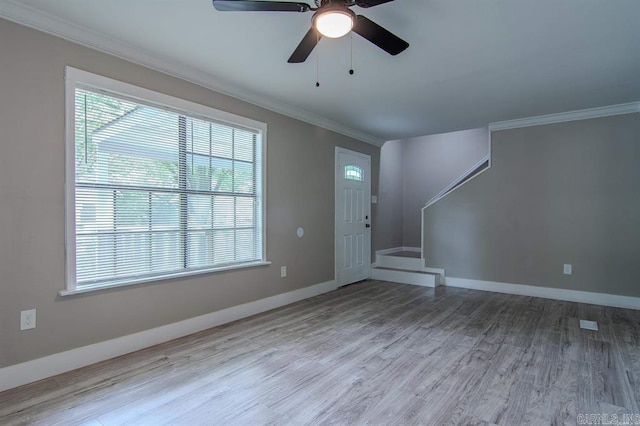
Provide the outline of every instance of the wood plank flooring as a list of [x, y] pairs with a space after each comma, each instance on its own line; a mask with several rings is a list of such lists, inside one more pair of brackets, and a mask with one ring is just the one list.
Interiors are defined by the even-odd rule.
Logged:
[[[472, 424], [476, 425], [577, 424], [578, 414], [631, 415], [640, 423], [640, 312], [636, 311], [444, 287], [430, 288], [373, 281], [366, 281], [269, 312], [2, 393], [0, 393], [0, 425], [137, 425], [386, 424]], [[598, 321], [599, 331], [579, 330], [579, 318]]]

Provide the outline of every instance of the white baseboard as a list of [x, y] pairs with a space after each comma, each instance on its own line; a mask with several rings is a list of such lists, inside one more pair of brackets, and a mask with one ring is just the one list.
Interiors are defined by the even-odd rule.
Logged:
[[377, 255], [381, 255], [393, 253], [401, 251], [403, 251], [403, 247], [393, 247], [395, 248], [391, 248], [379, 250], [378, 250], [374, 253]]
[[258, 300], [163, 326], [51, 355], [0, 369], [0, 392], [92, 364], [129, 353], [171, 340], [260, 313], [337, 289], [336, 282], [332, 280], [308, 287]]
[[536, 297], [574, 302], [631, 309], [640, 310], [640, 298], [636, 297], [616, 295], [601, 293], [564, 289], [498, 282], [467, 279], [450, 277], [446, 277], [446, 286], [519, 295]]
[[371, 279], [383, 281], [407, 284], [429, 287], [435, 287], [439, 285], [438, 276], [424, 273], [400, 270], [379, 268], [375, 268], [371, 270]]
[[436, 274], [438, 274], [444, 277], [445, 275], [445, 270], [441, 268], [437, 268], [429, 267], [426, 266], [422, 268], [422, 271], [425, 272]]
[[[446, 279], [445, 270], [441, 268], [436, 268], [425, 266], [422, 269], [423, 272], [425, 272], [437, 275], [436, 280], [437, 278], [437, 284], [438, 286], [442, 285], [446, 285]], [[424, 259], [422, 259], [423, 265], [424, 263]]]
[[378, 250], [374, 253], [377, 255], [382, 255], [405, 251], [406, 252], [421, 252], [421, 248], [419, 247], [411, 247], [401, 246], [399, 247], [390, 248], [386, 249]]
[[408, 252], [421, 252], [421, 248], [419, 247], [408, 247], [404, 246], [400, 249], [403, 251]]

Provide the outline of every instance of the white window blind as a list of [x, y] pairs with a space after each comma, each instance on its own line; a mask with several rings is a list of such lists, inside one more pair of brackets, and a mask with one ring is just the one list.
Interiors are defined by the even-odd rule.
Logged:
[[74, 199], [75, 279], [71, 287], [106, 286], [253, 263], [263, 261], [260, 132], [147, 102], [143, 103], [125, 96], [77, 84], [74, 91], [74, 132], [75, 184]]

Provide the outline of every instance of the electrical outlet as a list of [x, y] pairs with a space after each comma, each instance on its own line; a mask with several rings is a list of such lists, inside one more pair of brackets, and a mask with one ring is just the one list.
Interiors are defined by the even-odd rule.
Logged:
[[281, 266], [281, 277], [286, 277], [287, 275], [287, 267], [285, 266]]
[[563, 273], [566, 275], [572, 275], [572, 265], [570, 264], [564, 264], [563, 267]]
[[21, 311], [20, 316], [20, 330], [24, 330], [36, 328], [36, 312], [35, 308], [30, 310]]

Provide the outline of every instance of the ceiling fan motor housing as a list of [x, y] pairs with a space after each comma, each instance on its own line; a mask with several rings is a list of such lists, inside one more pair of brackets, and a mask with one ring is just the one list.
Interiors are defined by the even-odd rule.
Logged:
[[[321, 0], [319, 3], [319, 8], [333, 6], [341, 6], [346, 8], [347, 7], [353, 6], [355, 4], [355, 0]], [[318, 4], [318, 2], [315, 3]]]

